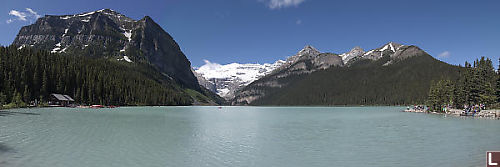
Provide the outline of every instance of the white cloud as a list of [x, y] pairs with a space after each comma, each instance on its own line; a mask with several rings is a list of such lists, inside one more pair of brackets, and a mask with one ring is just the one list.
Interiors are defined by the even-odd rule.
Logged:
[[17, 19], [22, 21], [26, 21], [26, 13], [14, 10], [12, 10], [9, 12], [9, 16], [10, 15], [17, 17]]
[[205, 65], [202, 65], [199, 69], [206, 69], [213, 70], [218, 69], [223, 65], [221, 65], [217, 63], [213, 63], [207, 60], [203, 60], [205, 63]]
[[30, 8], [25, 8], [25, 10], [26, 12], [15, 10], [11, 10], [9, 13], [9, 15], [16, 17], [14, 18], [9, 19], [5, 22], [8, 24], [11, 23], [15, 21], [32, 21], [37, 19], [41, 17], [37, 12]]
[[449, 51], [445, 51], [441, 53], [437, 56], [441, 58], [446, 58], [450, 57], [451, 53]]
[[36, 13], [38, 12], [36, 12], [30, 8], [26, 8], [26, 12], [27, 10], [30, 14], [31, 12], [31, 15], [37, 19], [41, 17], [41, 16]]
[[299, 18], [296, 22], [297, 26], [298, 25], [302, 24], [302, 20], [300, 19]]
[[258, 0], [265, 3], [266, 3], [269, 8], [272, 9], [287, 8], [285, 7], [297, 6], [306, 0]]

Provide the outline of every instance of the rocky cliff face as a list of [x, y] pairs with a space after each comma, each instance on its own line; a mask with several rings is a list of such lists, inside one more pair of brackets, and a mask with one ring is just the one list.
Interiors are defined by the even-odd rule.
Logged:
[[52, 16], [48, 15], [39, 19], [33, 24], [22, 28], [12, 44], [21, 47], [33, 47], [39, 49], [49, 50], [54, 53], [83, 55], [88, 56], [104, 57], [121, 61], [126, 61], [130, 63], [140, 62], [149, 63], [155, 66], [158, 70], [181, 83], [184, 87], [199, 90], [198, 82], [191, 70], [191, 66], [189, 61], [173, 38], [149, 17], [147, 16], [139, 20], [135, 20], [109, 9], [104, 9], [97, 11], [72, 15]]
[[213, 81], [211, 79], [210, 81], [203, 77], [204, 76], [198, 73], [193, 69], [192, 70], [193, 74], [195, 75], [199, 83], [199, 85], [203, 86], [204, 87], [210, 91], [215, 93], [217, 92], [217, 88]]
[[313, 47], [308, 45], [301, 50], [296, 54], [288, 58], [283, 65], [282, 65], [271, 74], [281, 73], [276, 77], [285, 77], [289, 75], [295, 74], [299, 74], [310, 73], [319, 70], [328, 68], [332, 66], [342, 66], [343, 64], [342, 58], [339, 55], [331, 53], [322, 53]]
[[356, 58], [361, 56], [366, 52], [363, 49], [358, 46], [355, 47], [348, 52], [346, 53], [344, 53], [338, 56], [342, 57], [342, 60], [344, 64], [347, 64], [351, 59]]

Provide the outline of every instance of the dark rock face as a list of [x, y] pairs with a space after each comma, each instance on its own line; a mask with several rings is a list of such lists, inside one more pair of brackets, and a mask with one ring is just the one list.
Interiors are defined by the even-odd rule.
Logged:
[[139, 42], [135, 46], [140, 48], [140, 49], [147, 59], [150, 62], [157, 66], [160, 70], [165, 72], [169, 75], [179, 80], [190, 88], [194, 88], [198, 87], [198, 82], [196, 78], [193, 74], [191, 70], [191, 65], [189, 61], [180, 49], [178, 45], [171, 36], [167, 33], [157, 24], [150, 18], [146, 16], [144, 19], [140, 20], [140, 29], [135, 32], [136, 36], [132, 39]]
[[288, 58], [283, 65], [282, 65], [271, 74], [282, 73], [279, 77], [285, 77], [289, 75], [296, 74], [310, 73], [315, 71], [329, 68], [333, 66], [342, 66], [343, 64], [342, 59], [339, 55], [331, 53], [322, 53], [311, 46], [307, 45], [300, 51], [295, 55]]
[[201, 75], [197, 73], [193, 68], [192, 71], [194, 75], [195, 75], [199, 83], [199, 85], [203, 86], [204, 87], [210, 91], [215, 93], [217, 92], [217, 88], [216, 85], [211, 82], [210, 82]]
[[149, 63], [157, 67], [159, 71], [173, 78], [188, 88], [199, 90], [198, 81], [191, 71], [191, 64], [173, 38], [149, 17], [147, 16], [140, 20], [135, 20], [109, 9], [104, 9], [96, 11], [81, 14], [57, 16], [47, 16], [40, 18], [33, 24], [22, 28], [13, 43], [13, 45], [24, 47], [33, 47], [39, 49], [48, 50], [54, 53], [71, 54], [111, 58], [132, 63], [137, 62]]

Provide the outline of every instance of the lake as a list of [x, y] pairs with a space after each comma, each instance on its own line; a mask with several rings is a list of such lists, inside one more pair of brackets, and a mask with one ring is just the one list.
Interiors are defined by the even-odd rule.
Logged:
[[281, 167], [308, 166], [376, 166], [380, 167], [403, 166], [446, 166], [450, 167], [463, 166], [485, 166], [485, 151], [500, 150], [500, 120], [456, 117], [435, 114], [407, 113], [401, 112], [405, 107], [224, 107], [220, 109], [216, 107], [122, 107], [113, 109], [82, 109], [62, 108], [18, 109], [0, 113], [0, 166], [26, 167], [30, 166], [45, 167], [79, 167], [98, 166], [113, 167], [136, 166], [186, 166], [190, 167], [213, 166], [254, 166], [258, 167], [273, 166]]

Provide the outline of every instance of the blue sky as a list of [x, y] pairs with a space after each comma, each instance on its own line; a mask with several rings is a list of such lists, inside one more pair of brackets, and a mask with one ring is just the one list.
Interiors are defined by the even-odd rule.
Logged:
[[[491, 58], [497, 67], [500, 54], [500, 0], [461, 1], [453, 0], [421, 0], [417, 1], [397, 0], [378, 1], [328, 0], [164, 0], [160, 1], [146, 0], [139, 1], [129, 0], [114, 1], [106, 0], [17, 0], [2, 3], [0, 7], [0, 45], [10, 45], [20, 28], [33, 22], [38, 15], [57, 15], [81, 13], [106, 8], [110, 8], [135, 19], [149, 15], [174, 37], [194, 66], [202, 66], [204, 59], [221, 64], [236, 62], [243, 63], [270, 63], [294, 54], [308, 44], [312, 45], [323, 52], [343, 53], [348, 51], [355, 46], [359, 46], [366, 50], [377, 48], [390, 41], [410, 45], [417, 45], [436, 58], [452, 64], [460, 64], [484, 56]], [[23, 20], [12, 9], [26, 15]], [[25, 8], [33, 9], [32, 13]]]

